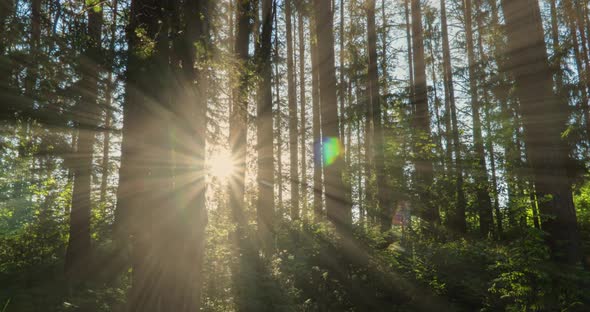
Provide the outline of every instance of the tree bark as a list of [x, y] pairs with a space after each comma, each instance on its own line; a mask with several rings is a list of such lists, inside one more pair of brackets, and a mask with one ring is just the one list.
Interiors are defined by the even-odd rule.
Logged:
[[314, 0], [316, 31], [318, 39], [318, 55], [320, 91], [321, 122], [323, 143], [322, 152], [324, 159], [323, 169], [325, 181], [327, 218], [339, 229], [343, 230], [351, 224], [351, 206], [347, 199], [345, 186], [342, 175], [345, 165], [341, 145], [339, 141], [339, 125], [336, 88], [334, 45], [333, 24], [333, 14], [329, 1], [319, 0]]
[[274, 171], [273, 144], [274, 140], [272, 102], [272, 66], [270, 61], [271, 57], [273, 21], [274, 17], [274, 5], [272, 0], [263, 0], [262, 7], [262, 32], [258, 40], [257, 53], [257, 60], [258, 70], [261, 80], [258, 86], [257, 127], [258, 171], [258, 190], [257, 217], [259, 237], [262, 244], [262, 249], [269, 254], [272, 250], [273, 217], [274, 197]]
[[88, 267], [91, 256], [90, 222], [92, 205], [91, 196], [91, 181], [95, 134], [99, 122], [98, 89], [98, 77], [101, 69], [99, 66], [101, 54], [101, 31], [103, 20], [102, 7], [98, 5], [99, 10], [95, 10], [93, 6], [87, 9], [88, 13], [87, 38], [86, 46], [81, 61], [81, 98], [75, 109], [77, 117], [75, 121], [79, 131], [76, 155], [74, 165], [74, 182], [72, 198], [72, 206], [70, 214], [70, 224], [68, 246], [66, 253], [65, 268], [66, 276], [73, 281], [82, 281], [88, 272]]
[[422, 201], [422, 216], [428, 223], [437, 223], [441, 220], [437, 207], [432, 204], [430, 190], [434, 181], [433, 176], [433, 165], [430, 151], [427, 147], [432, 143], [431, 135], [430, 116], [428, 106], [428, 100], [426, 74], [426, 66], [424, 54], [424, 49], [421, 6], [420, 0], [411, 0], [412, 5], [411, 9], [412, 17], [412, 42], [414, 81], [414, 85], [412, 97], [412, 101], [415, 112], [413, 119], [416, 131], [415, 140], [416, 157], [415, 162], [417, 187]]
[[252, 7], [251, 1], [237, 1], [236, 19], [237, 23], [236, 27], [235, 44], [234, 49], [239, 66], [238, 71], [238, 83], [233, 92], [233, 100], [230, 118], [230, 132], [229, 137], [231, 153], [235, 162], [235, 174], [232, 183], [229, 183], [230, 203], [234, 219], [238, 226], [238, 239], [241, 239], [242, 231], [246, 225], [245, 214], [245, 198], [246, 150], [247, 135], [248, 107], [247, 91], [248, 87], [247, 67], [246, 69], [249, 54], [251, 13]]
[[289, 125], [290, 169], [291, 188], [290, 209], [291, 219], [294, 220], [299, 219], [300, 215], [299, 206], [299, 193], [298, 156], [298, 127], [296, 89], [293, 57], [294, 57], [292, 32], [292, 19], [291, 0], [286, 0], [285, 5], [286, 33], [287, 49], [287, 73], [288, 97], [289, 119]]
[[307, 132], [306, 109], [306, 94], [305, 71], [305, 51], [304, 28], [304, 15], [301, 1], [298, 10], [298, 26], [299, 48], [299, 64], [300, 102], [301, 142], [301, 190], [302, 212], [303, 216], [307, 216], [308, 205], [307, 194], [308, 189], [307, 178]]
[[456, 105], [454, 91], [453, 77], [450, 50], [447, 20], [446, 5], [445, 0], [441, 0], [441, 23], [442, 33], [443, 55], [443, 69], [446, 98], [446, 105], [449, 111], [452, 129], [453, 150], [455, 155], [454, 166], [456, 193], [456, 209], [452, 216], [451, 224], [456, 230], [462, 233], [466, 232], [466, 201], [463, 186], [463, 167], [461, 153], [461, 144], [459, 134]]
[[[282, 136], [282, 121], [281, 108], [280, 85], [279, 62], [279, 55], [278, 32], [275, 31], [274, 43], [275, 63], [275, 68], [274, 79], [275, 87], [276, 105], [277, 105], [275, 114], [277, 133], [277, 172], [276, 177], [278, 188], [278, 203], [277, 207], [280, 214], [283, 215], [283, 178], [282, 171], [283, 173], [282, 154], [283, 143]], [[277, 11], [275, 7], [274, 20], [275, 29], [278, 29]]]
[[477, 84], [478, 77], [476, 71], [478, 66], [475, 59], [472, 16], [473, 13], [471, 4], [471, 0], [464, 0], [465, 9], [464, 11], [467, 54], [468, 58], [469, 85], [469, 89], [471, 100], [471, 105], [473, 125], [473, 130], [475, 157], [477, 168], [473, 168], [473, 172], [476, 185], [476, 198], [479, 217], [480, 231], [482, 236], [487, 236], [492, 228], [493, 220], [491, 202], [488, 190], [489, 186], [485, 156], [485, 152], [482, 131], [482, 126], [481, 122], [479, 92]]
[[385, 162], [384, 141], [384, 136], [382, 120], [381, 100], [380, 99], [377, 54], [377, 35], [375, 19], [375, 0], [367, 0], [367, 7], [368, 55], [368, 86], [370, 103], [368, 104], [372, 107], [373, 139], [373, 150], [377, 187], [377, 200], [379, 207], [379, 223], [382, 231], [388, 231], [391, 226], [392, 214], [389, 196], [390, 191], [387, 185]]
[[110, 133], [112, 114], [112, 94], [115, 86], [115, 82], [113, 79], [113, 75], [115, 63], [115, 53], [116, 33], [118, 9], [118, 0], [113, 0], [112, 17], [112, 22], [110, 30], [109, 53], [109, 63], [110, 69], [108, 73], [105, 92], [105, 118], [104, 127], [105, 129], [103, 139], [103, 151], [101, 168], [100, 201], [103, 205], [107, 206], [107, 187], [110, 168]]
[[516, 92], [521, 104], [520, 108], [529, 158], [532, 168], [540, 211], [544, 216], [542, 220], [542, 229], [548, 233], [547, 242], [552, 252], [553, 259], [573, 264], [581, 261], [580, 243], [575, 210], [571, 190], [571, 183], [567, 173], [568, 150], [561, 138], [567, 116], [560, 107], [559, 100], [553, 92], [552, 72], [549, 66], [538, 2], [532, 0], [501, 0], [505, 18], [508, 41], [509, 68], [516, 81]]
[[323, 184], [322, 169], [323, 165], [322, 148], [320, 105], [319, 74], [318, 47], [318, 39], [316, 29], [316, 21], [314, 16], [312, 16], [310, 26], [310, 51], [312, 63], [312, 134], [314, 142], [313, 156], [314, 160], [314, 171], [313, 175], [314, 195], [313, 204], [314, 216], [316, 221], [320, 220], [323, 216]]

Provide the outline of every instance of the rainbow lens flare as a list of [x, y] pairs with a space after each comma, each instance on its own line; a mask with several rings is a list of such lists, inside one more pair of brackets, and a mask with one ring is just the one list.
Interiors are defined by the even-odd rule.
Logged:
[[322, 163], [323, 166], [328, 166], [334, 163], [343, 153], [344, 149], [342, 144], [338, 138], [334, 137], [325, 137], [321, 145], [317, 144], [315, 148], [321, 151]]

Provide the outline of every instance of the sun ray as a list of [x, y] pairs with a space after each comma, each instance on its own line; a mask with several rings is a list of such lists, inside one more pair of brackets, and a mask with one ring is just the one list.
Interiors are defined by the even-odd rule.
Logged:
[[229, 151], [225, 149], [214, 151], [209, 159], [208, 163], [209, 173], [213, 178], [216, 178], [221, 180], [225, 180], [231, 176], [235, 171], [235, 165], [233, 160]]

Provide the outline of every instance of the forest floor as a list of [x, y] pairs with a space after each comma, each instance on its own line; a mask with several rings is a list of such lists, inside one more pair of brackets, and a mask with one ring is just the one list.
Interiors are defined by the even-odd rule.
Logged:
[[[586, 271], [557, 270], [544, 260], [531, 237], [507, 247], [491, 242], [471, 241], [463, 239], [441, 244], [422, 239], [395, 231], [384, 237], [375, 230], [355, 228], [354, 238], [342, 239], [326, 226], [300, 223], [296, 225], [284, 225], [276, 238], [277, 253], [267, 258], [256, 252], [243, 252], [241, 257], [231, 256], [234, 251], [231, 245], [216, 245], [215, 237], [208, 240], [203, 291], [203, 311], [482, 311], [499, 311], [516, 309], [550, 311], [552, 307], [568, 305], [566, 311], [588, 311], [590, 296], [582, 290], [590, 288], [590, 279]], [[68, 285], [62, 273], [62, 263], [58, 258], [43, 259], [36, 265], [28, 265], [0, 274], [0, 311], [123, 311], [131, 274], [127, 271], [112, 277], [100, 273], [83, 285], [72, 287]], [[220, 239], [225, 233], [217, 233]]]

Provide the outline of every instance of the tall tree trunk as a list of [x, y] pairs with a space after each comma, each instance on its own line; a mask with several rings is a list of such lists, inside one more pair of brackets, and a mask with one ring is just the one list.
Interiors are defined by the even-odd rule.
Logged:
[[[153, 129], [149, 123], [153, 121], [153, 116], [149, 116], [148, 107], [155, 104], [155, 97], [159, 92], [159, 84], [152, 78], [162, 74], [161, 69], [157, 62], [157, 51], [146, 57], [139, 54], [142, 38], [136, 30], [143, 29], [149, 38], [156, 38], [157, 22], [160, 17], [160, 11], [151, 0], [135, 0], [131, 2], [128, 42], [129, 51], [126, 69], [126, 82], [123, 129], [122, 155], [117, 196], [117, 203], [115, 232], [120, 245], [124, 245], [128, 241], [132, 242], [131, 261], [133, 272], [128, 302], [130, 311], [157, 311], [158, 291], [155, 282], [158, 278], [159, 265], [158, 252], [155, 246], [151, 221], [155, 208], [152, 204], [152, 184], [155, 179], [147, 180], [150, 175], [148, 155], [153, 158], [145, 143]], [[122, 247], [118, 250], [127, 250]]]
[[378, 216], [375, 201], [375, 192], [373, 180], [373, 175], [374, 157], [373, 153], [374, 149], [373, 134], [373, 109], [370, 96], [370, 91], [367, 84], [367, 90], [363, 93], [363, 97], [360, 96], [361, 102], [357, 102], [364, 108], [364, 151], [365, 149], [364, 158], [365, 182], [365, 187], [364, 189], [366, 202], [368, 203], [367, 207], [367, 216], [370, 222], [377, 223]]
[[[584, 77], [585, 85], [590, 89], [590, 64], [589, 53], [587, 45], [588, 41], [585, 30], [584, 26], [583, 9], [581, 6], [580, 1], [574, 1], [575, 5], [575, 17], [574, 19], [577, 25], [580, 36], [580, 45], [585, 66], [585, 73]], [[586, 136], [587, 140], [590, 141], [590, 105], [587, 98], [586, 100], [582, 102], [582, 108], [584, 112]]]
[[379, 222], [382, 231], [390, 230], [391, 224], [392, 214], [389, 196], [390, 191], [387, 186], [385, 164], [384, 141], [384, 137], [382, 121], [382, 114], [379, 87], [379, 82], [377, 58], [377, 35], [375, 19], [375, 0], [367, 0], [367, 7], [368, 55], [368, 78], [369, 104], [372, 108], [373, 138], [373, 150], [377, 187], [377, 200], [379, 207]]
[[176, 15], [171, 15], [172, 33], [175, 29], [182, 30], [176, 40], [171, 58], [179, 60], [183, 68], [175, 67], [178, 78], [178, 85], [167, 84], [171, 99], [171, 111], [176, 113], [169, 125], [176, 139], [169, 148], [174, 149], [175, 156], [171, 163], [175, 162], [174, 178], [175, 182], [173, 191], [177, 199], [169, 202], [174, 210], [167, 213], [173, 213], [168, 232], [170, 238], [164, 243], [163, 256], [167, 260], [164, 280], [171, 286], [161, 291], [162, 307], [179, 311], [194, 311], [200, 309], [200, 299], [202, 284], [202, 270], [204, 251], [205, 227], [207, 223], [207, 216], [205, 206], [205, 162], [208, 90], [208, 76], [207, 67], [210, 48], [209, 36], [210, 1], [188, 1], [176, 7]]
[[[491, 190], [493, 193], [493, 209], [496, 215], [497, 225], [497, 236], [501, 235], [502, 229], [502, 218], [499, 206], [499, 199], [497, 178], [496, 169], [496, 160], [492, 135], [491, 118], [490, 97], [489, 90], [483, 87], [483, 110], [486, 111], [484, 121], [485, 119], [485, 128], [488, 134], [485, 144], [485, 148], [488, 150], [488, 154], [490, 158], [491, 172]], [[483, 30], [484, 32], [483, 18], [483, 14], [478, 14], [476, 20], [477, 22], [478, 36], [477, 40], [478, 44], [478, 52], [480, 56], [482, 64], [487, 64], [488, 58], [485, 53], [483, 45]], [[485, 85], [489, 84], [482, 67], [479, 80]], [[475, 11], [480, 12], [482, 5], [481, 0], [475, 0]], [[493, 225], [493, 215], [492, 215], [491, 206], [488, 217], [492, 219], [488, 220], [491, 228]], [[492, 230], [490, 227], [490, 233]]]
[[305, 217], [307, 216], [308, 205], [307, 194], [308, 189], [307, 178], [307, 132], [306, 109], [305, 63], [305, 51], [304, 28], [304, 17], [303, 8], [300, 1], [298, 11], [298, 26], [299, 48], [299, 72], [300, 94], [300, 102], [301, 142], [301, 190], [302, 212]]
[[322, 169], [323, 165], [322, 148], [320, 105], [319, 65], [318, 54], [318, 39], [316, 29], [317, 29], [316, 25], [317, 23], [314, 16], [312, 16], [310, 26], [310, 52], [312, 63], [312, 133], [314, 144], [313, 154], [314, 162], [314, 169], [313, 178], [314, 192], [313, 207], [315, 219], [318, 220], [322, 218], [323, 214], [323, 184]]
[[103, 20], [102, 9], [99, 4], [97, 10], [92, 7], [88, 8], [87, 43], [81, 61], [81, 100], [76, 106], [76, 125], [79, 129], [76, 157], [74, 164], [74, 181], [72, 199], [72, 206], [70, 214], [70, 223], [68, 247], [66, 252], [65, 269], [66, 275], [74, 281], [82, 281], [88, 271], [88, 262], [91, 258], [91, 248], [90, 223], [92, 203], [91, 198], [91, 180], [95, 133], [99, 122], [98, 89], [99, 67], [101, 52], [101, 31]]
[[428, 100], [426, 74], [426, 66], [424, 54], [424, 48], [422, 22], [422, 16], [420, 0], [411, 0], [412, 5], [411, 9], [412, 17], [412, 44], [413, 58], [414, 84], [412, 100], [415, 111], [413, 119], [416, 131], [415, 139], [416, 157], [415, 162], [417, 186], [422, 200], [422, 216], [428, 223], [437, 223], [441, 220], [437, 207], [433, 205], [430, 190], [433, 183], [433, 165], [430, 152], [426, 147], [432, 143], [431, 135], [430, 116], [428, 106]]
[[488, 190], [489, 184], [487, 174], [487, 167], [485, 159], [485, 152], [482, 131], [480, 108], [479, 92], [477, 84], [478, 75], [476, 74], [477, 66], [475, 58], [472, 17], [473, 11], [472, 12], [471, 0], [464, 0], [465, 8], [465, 26], [467, 54], [468, 58], [469, 86], [471, 101], [475, 157], [477, 168], [472, 168], [476, 185], [476, 198], [479, 217], [480, 231], [483, 236], [487, 236], [492, 228], [493, 219], [492, 212], [491, 201]]
[[555, 61], [554, 59], [555, 64], [553, 64], [555, 70], [556, 76], [556, 80], [557, 90], [559, 93], [563, 92], [563, 73], [561, 67], [562, 52], [560, 47], [558, 23], [556, 0], [550, 0], [551, 27], [551, 33], [552, 43], [554, 55]]
[[326, 194], [326, 207], [328, 219], [339, 229], [346, 229], [351, 223], [351, 206], [347, 199], [345, 185], [342, 174], [345, 166], [341, 142], [339, 140], [339, 125], [337, 104], [334, 48], [333, 21], [333, 14], [329, 1], [314, 0], [314, 9], [316, 24], [316, 31], [318, 39], [318, 54], [320, 93], [321, 121], [323, 143], [322, 150]]
[[437, 63], [435, 57], [435, 30], [432, 22], [427, 25], [430, 36], [428, 43], [428, 52], [430, 56], [430, 69], [432, 73], [432, 85], [433, 94], [435, 119], [436, 121], [437, 134], [436, 138], [437, 142], [437, 152], [440, 152], [440, 165], [443, 173], [445, 169], [445, 158], [443, 154], [442, 131], [441, 125], [440, 106], [440, 100], [438, 94], [438, 88]]
[[274, 137], [273, 133], [272, 90], [272, 66], [270, 61], [272, 49], [272, 33], [274, 14], [274, 6], [272, 0], [263, 0], [262, 7], [262, 30], [261, 35], [258, 41], [257, 52], [257, 59], [258, 71], [261, 77], [258, 89], [257, 122], [258, 173], [258, 191], [257, 214], [258, 230], [263, 250], [270, 254], [272, 248], [273, 218], [274, 196], [274, 168], [273, 147]]
[[[412, 25], [410, 19], [410, 0], [404, 0], [404, 9], [406, 29], [407, 51], [407, 57], [409, 76], [409, 89], [410, 95], [412, 98], [414, 91], [414, 70], [413, 63], [412, 40]], [[412, 110], [413, 112], [413, 107]]]
[[[588, 94], [589, 91], [588, 86], [587, 71], [582, 63], [583, 61], [583, 53], [580, 46], [576, 29], [576, 24], [575, 19], [571, 18], [567, 20], [567, 25], [569, 29], [572, 42], [571, 42], [574, 53], [574, 59], [576, 67], [578, 74], [578, 87], [580, 92], [581, 98], [580, 102], [575, 105], [584, 108], [589, 99]], [[571, 2], [566, 0], [564, 3], [565, 9], [568, 16], [575, 14]], [[586, 123], [588, 126], [588, 120], [590, 120], [586, 114]]]
[[291, 206], [291, 218], [294, 220], [299, 219], [300, 212], [299, 209], [299, 193], [298, 156], [298, 127], [296, 89], [294, 67], [294, 57], [292, 32], [292, 19], [291, 0], [287, 0], [285, 4], [286, 30], [287, 52], [287, 73], [288, 97], [289, 119], [289, 134], [290, 162], [291, 196], [290, 200]]
[[229, 138], [232, 157], [236, 163], [235, 174], [232, 183], [229, 183], [230, 203], [234, 219], [238, 226], [238, 240], [242, 239], [243, 231], [246, 224], [245, 215], [245, 198], [246, 151], [248, 113], [248, 102], [247, 93], [248, 87], [247, 68], [246, 68], [249, 55], [251, 13], [252, 9], [251, 1], [237, 1], [236, 19], [237, 23], [236, 27], [235, 44], [234, 48], [237, 60], [240, 67], [238, 71], [238, 83], [233, 92], [233, 100], [230, 118], [230, 127]]
[[100, 200], [101, 204], [107, 205], [107, 188], [110, 165], [110, 133], [112, 114], [112, 95], [115, 86], [115, 82], [113, 79], [113, 75], [115, 63], [115, 50], [118, 10], [118, 0], [113, 0], [112, 17], [112, 22], [110, 30], [109, 52], [109, 61], [108, 65], [110, 66], [108, 73], [105, 92], [105, 117], [104, 128], [105, 128], [103, 140], [103, 151], [101, 169]]
[[345, 89], [346, 85], [344, 75], [344, 15], [344, 1], [340, 0], [339, 6], [340, 10], [339, 33], [339, 45], [340, 49], [339, 54], [339, 99], [340, 119], [339, 138], [344, 146], [344, 125], [346, 120], [347, 122], [345, 111]]
[[455, 156], [454, 167], [456, 192], [456, 208], [451, 219], [454, 229], [462, 233], [466, 232], [466, 201], [463, 186], [463, 169], [461, 153], [461, 144], [459, 134], [456, 105], [454, 91], [453, 77], [450, 50], [445, 0], [441, 0], [441, 23], [442, 33], [443, 55], [443, 69], [446, 98], [446, 106], [449, 110], [448, 114], [450, 115], [452, 130], [453, 149]]
[[561, 138], [567, 116], [560, 107], [559, 100], [553, 92], [552, 72], [549, 66], [538, 2], [532, 0], [501, 0], [505, 18], [508, 41], [508, 52], [511, 71], [516, 83], [516, 93], [521, 103], [520, 107], [528, 154], [532, 169], [541, 214], [548, 216], [542, 219], [542, 228], [548, 233], [547, 242], [552, 252], [554, 259], [569, 263], [577, 263], [581, 260], [580, 243], [575, 210], [571, 190], [571, 183], [567, 173], [568, 150]]
[[[278, 35], [278, 31], [275, 31], [274, 43], [275, 63], [274, 84], [275, 82], [276, 110], [275, 114], [277, 133], [277, 174], [276, 174], [278, 193], [278, 203], [277, 207], [280, 214], [283, 215], [283, 178], [282, 171], [283, 173], [282, 154], [283, 143], [282, 136], [282, 124], [280, 88], [279, 59], [280, 54], [279, 52]], [[275, 30], [278, 30], [278, 25], [277, 10], [275, 6], [274, 15], [274, 26]]]
[[247, 231], [248, 221], [246, 212], [245, 191], [245, 182], [247, 166], [247, 139], [248, 117], [248, 101], [249, 71], [249, 49], [251, 36], [253, 8], [252, 1], [248, 0], [237, 0], [235, 41], [234, 52], [238, 67], [236, 71], [237, 79], [233, 92], [233, 100], [230, 115], [229, 144], [236, 171], [229, 182], [229, 204], [231, 208], [236, 229], [233, 235], [236, 247], [234, 255], [237, 259], [236, 266], [232, 267], [233, 287], [237, 289], [236, 303], [240, 310], [247, 310], [251, 309], [249, 300], [256, 295], [258, 289], [257, 284], [247, 285], [241, 282], [250, 272], [256, 272], [258, 261], [258, 252], [252, 244]]
[[387, 22], [386, 9], [386, 0], [381, 0], [381, 15], [382, 21], [381, 38], [382, 42], [381, 51], [381, 62], [380, 64], [383, 77], [381, 84], [383, 95], [384, 102], [383, 103], [383, 119], [386, 120], [389, 106], [388, 102], [389, 96], [389, 85], [390, 77], [388, 72], [387, 61], [388, 60], [387, 53], [388, 42], [387, 41], [389, 33], [389, 26]]

